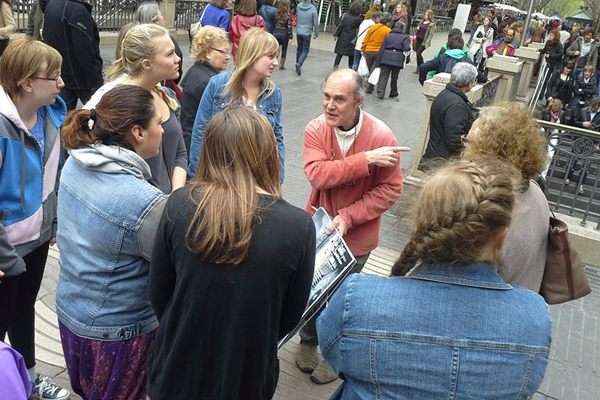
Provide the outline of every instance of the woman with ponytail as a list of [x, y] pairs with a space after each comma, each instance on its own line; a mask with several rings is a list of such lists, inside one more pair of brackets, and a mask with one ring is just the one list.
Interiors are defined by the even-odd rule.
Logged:
[[156, 156], [160, 150], [163, 131], [154, 96], [147, 90], [137, 85], [120, 85], [106, 93], [92, 111], [84, 109], [72, 112], [67, 119], [62, 131], [64, 144], [70, 155], [64, 166], [59, 187], [57, 243], [60, 249], [60, 273], [56, 296], [56, 306], [63, 349], [72, 389], [84, 399], [145, 399], [147, 353], [158, 324], [148, 297], [149, 263], [156, 230], [166, 198], [161, 191], [149, 183], [150, 169], [145, 160]]
[[336, 292], [317, 322], [321, 350], [334, 369], [346, 378], [336, 399], [368, 398], [424, 400], [458, 398], [515, 400], [530, 398], [540, 386], [548, 361], [551, 336], [551, 324], [547, 306], [541, 296], [524, 288], [507, 284], [498, 273], [502, 245], [510, 224], [514, 200], [514, 174], [510, 166], [493, 159], [460, 161], [441, 169], [428, 180], [415, 203], [415, 230], [388, 278], [359, 274], [351, 275]]
[[113, 88], [125, 84], [139, 86], [146, 89], [152, 94], [164, 131], [161, 147], [157, 155], [145, 160], [151, 169], [150, 182], [165, 193], [169, 193], [185, 184], [187, 176], [187, 154], [182, 129], [177, 117], [179, 106], [174, 92], [162, 86], [160, 82], [178, 78], [181, 58], [177, 56], [174, 44], [165, 28], [155, 24], [138, 24], [127, 31], [121, 44], [121, 57], [116, 60], [108, 72], [109, 82], [100, 88], [83, 108], [94, 109], [104, 94]]

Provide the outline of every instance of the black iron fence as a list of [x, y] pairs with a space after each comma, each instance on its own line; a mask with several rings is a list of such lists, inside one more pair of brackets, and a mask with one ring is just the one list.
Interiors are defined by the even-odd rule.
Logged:
[[600, 133], [584, 129], [542, 121], [538, 121], [549, 141], [548, 152], [549, 150], [550, 163], [546, 172], [547, 196], [552, 208], [557, 212], [579, 218], [582, 226], [592, 225], [594, 229], [600, 230], [600, 200], [599, 191], [600, 169]]
[[[98, 26], [99, 30], [106, 31], [116, 31], [120, 30], [122, 26], [133, 21], [135, 12], [137, 8], [144, 0], [98, 0], [93, 2], [93, 6], [92, 15]], [[175, 5], [175, 27], [179, 29], [187, 29], [190, 24], [197, 21], [206, 2], [205, 0], [176, 0]], [[13, 2], [13, 15], [19, 32], [26, 32], [29, 19], [32, 14], [37, 1], [33, 0], [17, 0]]]

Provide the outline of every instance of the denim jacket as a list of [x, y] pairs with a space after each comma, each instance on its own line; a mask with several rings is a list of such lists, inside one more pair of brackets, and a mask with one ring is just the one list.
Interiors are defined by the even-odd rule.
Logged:
[[147, 181], [150, 177], [150, 170], [145, 161], [134, 152], [117, 146], [95, 145], [82, 149], [72, 150], [63, 170], [59, 186], [57, 243], [60, 251], [60, 273], [56, 297], [58, 320], [76, 335], [92, 339], [111, 341], [127, 340], [156, 329], [158, 323], [149, 301], [149, 260], [166, 196]]
[[386, 278], [363, 274], [354, 274], [344, 282], [318, 320], [317, 327], [322, 354], [346, 381], [333, 397], [339, 399], [388, 399], [417, 400], [478, 399], [513, 400], [530, 398], [539, 387], [547, 365], [551, 336], [551, 323], [547, 306], [541, 296], [531, 291], [505, 283], [492, 266], [485, 264], [469, 265], [421, 265], [410, 276]]
[[[206, 125], [213, 116], [227, 107], [230, 103], [229, 97], [225, 92], [225, 87], [231, 75], [232, 71], [224, 71], [212, 77], [209, 82], [202, 96], [197, 112], [192, 131], [191, 142], [189, 157], [189, 177], [194, 176], [199, 162], [202, 147], [204, 139], [204, 130]], [[258, 100], [256, 105], [257, 111], [264, 115], [268, 120], [272, 126], [277, 143], [280, 163], [280, 180], [283, 181], [284, 175], [285, 153], [285, 147], [283, 135], [283, 128], [281, 124], [282, 100], [280, 88], [276, 86], [274, 92], [269, 96], [262, 95]]]

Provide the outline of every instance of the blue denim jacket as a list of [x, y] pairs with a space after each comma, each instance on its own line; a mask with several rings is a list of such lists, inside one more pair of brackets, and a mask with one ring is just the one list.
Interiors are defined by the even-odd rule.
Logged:
[[149, 300], [149, 261], [156, 232], [166, 198], [159, 189], [149, 184], [150, 170], [147, 164], [134, 152], [114, 146], [97, 145], [89, 148], [72, 151], [63, 169], [59, 186], [57, 243], [60, 251], [60, 273], [56, 297], [58, 320], [79, 337], [110, 341], [126, 340], [151, 331], [159, 326]]
[[[212, 77], [209, 82], [202, 96], [197, 112], [192, 131], [191, 142], [189, 157], [189, 175], [194, 177], [198, 165], [204, 138], [204, 129], [208, 122], [213, 116], [227, 107], [230, 103], [229, 96], [224, 93], [225, 87], [231, 75], [232, 71], [224, 71]], [[281, 122], [282, 100], [280, 88], [276, 86], [274, 92], [268, 97], [263, 95], [258, 99], [256, 107], [258, 111], [266, 117], [272, 126], [277, 143], [280, 163], [280, 179], [283, 183], [284, 175], [285, 153], [285, 147]]]
[[384, 278], [365, 274], [355, 274], [344, 282], [318, 320], [317, 326], [321, 350], [336, 371], [343, 375], [345, 381], [334, 397], [340, 399], [396, 399], [417, 400], [478, 399], [513, 400], [530, 398], [539, 387], [547, 365], [551, 336], [551, 323], [547, 306], [539, 294], [505, 283], [492, 266], [486, 264], [466, 265], [422, 265], [409, 277]]

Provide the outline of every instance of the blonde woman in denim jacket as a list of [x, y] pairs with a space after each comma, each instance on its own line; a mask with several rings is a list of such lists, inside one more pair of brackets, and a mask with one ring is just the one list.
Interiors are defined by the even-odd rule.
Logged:
[[340, 399], [365, 398], [415, 400], [472, 399], [519, 400], [531, 397], [540, 386], [548, 361], [551, 336], [551, 324], [546, 303], [537, 293], [506, 283], [497, 272], [501, 248], [510, 223], [514, 199], [511, 167], [494, 160], [485, 160], [478, 162], [460, 161], [439, 171], [426, 183], [416, 204], [416, 229], [388, 278], [356, 273], [344, 282], [318, 320], [317, 326], [321, 349], [324, 356], [345, 381], [333, 398]]

